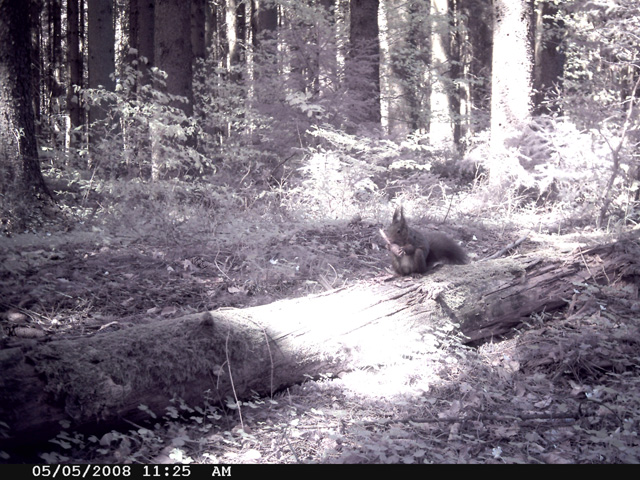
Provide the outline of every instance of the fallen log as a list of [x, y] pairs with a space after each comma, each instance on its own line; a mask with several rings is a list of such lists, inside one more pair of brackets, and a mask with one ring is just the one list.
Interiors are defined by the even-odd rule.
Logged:
[[552, 251], [546, 255], [516, 257], [510, 271], [496, 272], [493, 268], [502, 263], [482, 262], [484, 270], [476, 282], [469, 278], [467, 298], [473, 300], [465, 303], [459, 310], [449, 313], [459, 319], [461, 331], [465, 336], [467, 344], [477, 344], [506, 335], [535, 315], [549, 315], [570, 307], [576, 310], [575, 297], [585, 290], [587, 284], [634, 288], [637, 297], [637, 287], [640, 283], [640, 245], [638, 238], [640, 232], [636, 231], [621, 241], [585, 249], [579, 248], [570, 254], [558, 258]]
[[244, 309], [225, 309], [100, 332], [75, 338], [17, 340], [5, 344], [0, 353], [0, 429], [0, 451], [56, 436], [61, 420], [69, 422], [71, 429], [93, 428], [112, 429], [120, 418], [135, 422], [148, 418], [147, 409], [160, 416], [175, 396], [194, 406], [206, 398], [215, 403], [247, 399], [256, 394], [264, 396], [308, 378], [373, 365], [391, 364], [431, 336], [432, 343], [437, 326], [456, 324], [464, 342], [474, 344], [507, 335], [534, 314], [559, 312], [570, 304], [575, 291], [586, 283], [633, 284], [638, 290], [640, 247], [635, 237], [625, 241], [593, 248], [561, 258], [522, 256], [461, 266], [445, 266], [426, 276], [363, 284], [304, 298], [280, 301], [269, 305]]

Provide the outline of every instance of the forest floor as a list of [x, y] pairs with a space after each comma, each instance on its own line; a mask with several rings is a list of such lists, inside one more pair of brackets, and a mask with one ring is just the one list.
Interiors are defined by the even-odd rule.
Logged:
[[[179, 405], [152, 426], [132, 425], [129, 431], [102, 433], [96, 436], [64, 431], [45, 449], [34, 453], [47, 462], [288, 463], [597, 463], [640, 462], [639, 420], [640, 416], [640, 344], [628, 338], [638, 329], [638, 318], [615, 317], [597, 304], [581, 318], [534, 322], [513, 337], [474, 349], [452, 341], [410, 357], [402, 364], [345, 373], [339, 378], [317, 379], [292, 387], [272, 398], [254, 398], [237, 409]], [[244, 226], [248, 234], [223, 243], [225, 232], [184, 236], [177, 231], [148, 236], [87, 226], [16, 235], [0, 239], [0, 347], [12, 336], [47, 340], [67, 335], [87, 335], [115, 324], [134, 324], [226, 307], [249, 307], [388, 276], [388, 254], [381, 246], [377, 225], [359, 221], [304, 229], [266, 221], [264, 225]], [[475, 259], [498, 250], [520, 236], [515, 231], [501, 244], [489, 231], [483, 232], [484, 244], [466, 231], [447, 232], [466, 240]], [[12, 462], [8, 452], [0, 452], [0, 461]], [[617, 359], [606, 368], [598, 360]], [[621, 342], [631, 345], [621, 357]], [[241, 221], [228, 228], [237, 231]]]

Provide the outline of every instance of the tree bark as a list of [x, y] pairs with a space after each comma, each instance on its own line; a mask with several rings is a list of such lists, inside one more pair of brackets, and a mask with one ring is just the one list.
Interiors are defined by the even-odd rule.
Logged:
[[77, 127], [82, 126], [82, 110], [75, 87], [82, 87], [82, 79], [83, 63], [80, 49], [79, 24], [79, 0], [67, 0], [67, 76], [68, 80], [67, 93], [67, 110], [69, 114], [69, 122], [67, 134], [67, 148], [76, 147], [79, 136], [76, 131]]
[[[115, 33], [113, 19], [113, 0], [88, 0], [88, 67], [88, 80], [89, 88], [97, 88], [101, 86], [109, 91], [115, 91], [115, 80], [112, 75], [115, 71]], [[93, 106], [89, 112], [90, 125], [106, 117], [105, 107]]]
[[154, 49], [155, 15], [154, 11], [155, 7], [154, 1], [150, 0], [131, 0], [136, 3], [137, 11], [137, 46], [139, 56], [145, 58], [147, 63], [140, 62], [139, 67], [142, 74], [137, 88], [139, 88], [150, 83], [149, 73], [148, 71], [149, 67], [155, 64]]
[[188, 117], [193, 114], [192, 67], [193, 53], [191, 43], [191, 2], [183, 0], [156, 0], [155, 5], [154, 57], [155, 66], [167, 73], [166, 84], [166, 92], [171, 95], [179, 96], [186, 99], [186, 103], [174, 100], [169, 102], [172, 106], [182, 109]]
[[465, 67], [468, 71], [467, 76], [470, 80], [468, 87], [468, 96], [467, 101], [471, 104], [467, 108], [467, 126], [473, 133], [488, 129], [489, 123], [491, 89], [492, 53], [493, 49], [492, 40], [493, 21], [492, 16], [492, 6], [483, 0], [463, 0], [460, 4], [460, 10], [464, 17], [463, 21], [467, 39], [461, 47], [463, 51], [462, 57], [468, 59]]
[[493, 184], [501, 184], [513, 170], [513, 166], [504, 161], [504, 153], [509, 140], [519, 135], [530, 120], [532, 105], [532, 81], [533, 45], [531, 32], [532, 6], [528, 0], [494, 0], [494, 18], [492, 68], [490, 147], [491, 151], [490, 180]]
[[[546, 1], [537, 3], [535, 10], [535, 37], [533, 71], [533, 88], [534, 92], [533, 101], [535, 113], [540, 114], [549, 114], [555, 112], [559, 113], [557, 102], [553, 102], [556, 98], [554, 90], [559, 91], [564, 70], [565, 56], [561, 47], [563, 41], [564, 25], [562, 19], [558, 18], [558, 5], [554, 2]], [[551, 99], [551, 103], [544, 102]]]
[[201, 59], [202, 60], [206, 58], [206, 11], [208, 7], [206, 0], [191, 0], [191, 42], [193, 58], [195, 60]]
[[62, 110], [61, 97], [66, 93], [63, 86], [62, 62], [61, 5], [60, 0], [47, 0], [47, 9], [48, 39], [46, 82], [45, 80], [46, 113], [48, 135], [50, 143], [55, 148], [60, 142], [59, 132], [63, 126], [58, 124], [58, 119]]
[[448, 0], [432, 0], [430, 5], [431, 39], [431, 59], [430, 64], [431, 68], [430, 79], [431, 86], [429, 136], [431, 145], [452, 146], [453, 140], [452, 119], [451, 113], [450, 96], [452, 81], [450, 74], [451, 62], [449, 47], [450, 33]]
[[[40, 198], [43, 194], [50, 195], [41, 174], [35, 128], [34, 113], [32, 101], [31, 64], [31, 39], [30, 4], [21, 0], [0, 0], [0, 199], [0, 214], [6, 222], [24, 222], [33, 213], [31, 209], [36, 199]], [[13, 226], [5, 224], [5, 228]]]
[[[154, 88], [168, 94], [167, 104], [176, 110], [170, 115], [164, 113], [151, 119], [149, 128], [151, 145], [152, 167], [152, 179], [157, 180], [169, 170], [167, 158], [172, 156], [176, 148], [195, 145], [195, 136], [181, 141], [171, 132], [166, 131], [167, 122], [187, 127], [188, 117], [193, 116], [193, 91], [192, 87], [193, 73], [193, 53], [191, 43], [191, 0], [156, 0], [154, 14], [154, 65], [167, 74], [165, 79], [156, 78], [157, 82]], [[185, 113], [179, 122], [168, 117], [180, 114], [179, 110]], [[168, 153], [172, 149], [172, 154]]]
[[346, 106], [349, 116], [354, 125], [349, 130], [355, 130], [357, 125], [362, 122], [368, 122], [379, 125], [381, 120], [380, 101], [380, 55], [378, 14], [379, 0], [350, 0], [350, 22], [349, 55], [346, 68], [347, 74], [346, 81], [352, 97]]
[[[88, 88], [93, 89], [102, 89], [107, 92], [115, 92], [115, 37], [113, 0], [87, 0], [87, 7], [88, 59], [87, 63], [88, 79]], [[98, 165], [105, 154], [105, 149], [110, 149], [109, 144], [103, 141], [111, 136], [117, 122], [108, 116], [112, 113], [113, 103], [101, 95], [100, 102], [93, 102], [88, 111], [88, 136], [90, 156], [89, 160], [92, 166]]]
[[260, 307], [217, 311], [98, 332], [89, 336], [43, 342], [17, 340], [0, 351], [0, 418], [9, 425], [11, 438], [0, 439], [0, 451], [37, 439], [44, 440], [54, 436], [61, 420], [70, 420], [72, 430], [86, 427], [112, 429], [119, 418], [137, 422], [148, 416], [137, 407], [144, 405], [160, 416], [175, 395], [192, 405], [201, 403], [204, 395], [217, 404], [229, 398], [246, 399], [257, 393], [264, 396], [314, 376], [370, 366], [392, 364], [416, 348], [416, 342], [439, 344], [444, 326], [457, 325], [465, 343], [476, 344], [508, 334], [534, 314], [550, 314], [565, 309], [576, 290], [586, 283], [632, 287], [640, 281], [638, 232], [633, 238], [579, 252], [566, 258], [543, 259], [533, 256], [482, 262], [463, 266], [445, 266], [422, 278], [407, 278], [341, 289], [306, 298], [280, 301]]

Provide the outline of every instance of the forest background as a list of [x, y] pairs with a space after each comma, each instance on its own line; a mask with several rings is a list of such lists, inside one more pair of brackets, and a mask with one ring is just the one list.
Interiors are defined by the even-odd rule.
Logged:
[[[0, 213], [4, 237], [0, 242], [2, 293], [2, 333], [5, 344], [25, 325], [51, 335], [101, 327], [115, 319], [168, 318], [189, 312], [256, 305], [353, 284], [382, 275], [389, 261], [376, 230], [388, 222], [395, 205], [403, 205], [416, 226], [444, 229], [478, 259], [529, 233], [523, 251], [560, 250], [565, 243], [598, 244], [638, 227], [640, 191], [639, 62], [640, 5], [634, 0], [308, 0], [0, 0]], [[576, 453], [572, 446], [544, 461], [638, 461], [638, 442], [623, 436], [637, 428], [628, 423], [596, 454]], [[339, 456], [334, 443], [326, 457], [346, 461], [384, 461], [408, 459], [378, 438], [360, 437], [360, 445]], [[102, 450], [128, 457], [153, 458], [148, 441], [136, 450], [127, 434], [102, 444]], [[434, 461], [469, 460], [467, 447], [454, 453], [445, 448]], [[497, 460], [507, 455], [478, 447], [481, 458]], [[241, 453], [248, 443], [233, 439]], [[50, 453], [52, 461], [67, 458], [59, 453]], [[514, 450], [510, 460], [523, 460]]]

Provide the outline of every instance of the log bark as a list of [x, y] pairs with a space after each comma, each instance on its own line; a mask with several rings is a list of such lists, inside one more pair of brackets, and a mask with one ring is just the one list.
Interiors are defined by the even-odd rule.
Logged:
[[[518, 257], [510, 265], [508, 260], [496, 262], [482, 262], [476, 265], [486, 266], [485, 270], [477, 269], [483, 275], [475, 282], [469, 277], [467, 301], [458, 311], [450, 312], [453, 318], [459, 318], [461, 330], [467, 344], [477, 344], [506, 335], [535, 315], [552, 314], [567, 308], [576, 309], [575, 298], [589, 284], [599, 286], [632, 287], [637, 297], [640, 280], [640, 244], [638, 240], [640, 231], [635, 231], [623, 240], [586, 249], [580, 248], [568, 255], [559, 256], [554, 252], [546, 252], [542, 255]], [[497, 270], [502, 264], [509, 269], [502, 272]]]
[[586, 283], [629, 284], [637, 286], [640, 282], [638, 235], [629, 240], [578, 252], [562, 258], [523, 256], [459, 266], [445, 266], [424, 277], [396, 279], [349, 287], [306, 298], [279, 301], [269, 305], [245, 309], [227, 309], [111, 330], [106, 329], [92, 335], [59, 339], [15, 339], [0, 350], [0, 418], [8, 427], [8, 437], [0, 439], [0, 451], [56, 436], [61, 419], [70, 422], [71, 429], [112, 429], [120, 418], [135, 422], [150, 418], [139, 406], [144, 405], [160, 416], [175, 396], [192, 405], [201, 404], [204, 397], [214, 404], [250, 398], [255, 393], [264, 396], [308, 378], [367, 366], [393, 364], [426, 340], [438, 346], [437, 328], [456, 326], [463, 342], [475, 344], [508, 334], [534, 314], [558, 312], [570, 305], [574, 291]]

